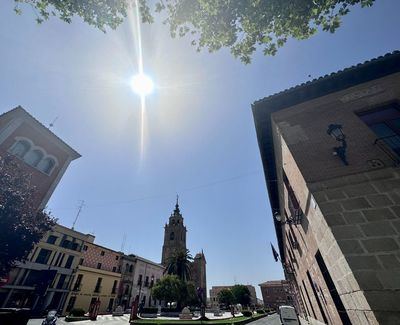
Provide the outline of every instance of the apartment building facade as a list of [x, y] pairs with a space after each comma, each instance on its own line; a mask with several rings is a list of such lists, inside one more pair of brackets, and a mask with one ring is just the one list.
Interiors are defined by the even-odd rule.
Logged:
[[289, 282], [286, 280], [277, 280], [273, 281], [267, 281], [259, 284], [261, 291], [263, 299], [263, 303], [266, 308], [271, 309], [277, 310], [281, 305], [288, 305], [293, 306], [294, 304], [293, 297], [291, 293], [291, 288]]
[[[233, 285], [229, 285], [227, 286], [212, 286], [209, 292], [209, 296], [211, 305], [211, 308], [217, 308], [219, 307], [218, 294], [223, 290], [227, 290], [225, 289], [231, 290], [233, 287]], [[257, 299], [255, 287], [251, 285], [245, 285], [249, 291], [251, 300], [250, 304], [253, 305], [257, 305]]]
[[64, 307], [64, 313], [68, 313], [74, 308], [80, 308], [89, 312], [90, 305], [96, 301], [100, 301], [99, 312], [101, 314], [109, 313], [113, 311], [115, 305], [121, 278], [120, 260], [122, 253], [110, 249], [93, 243], [87, 242], [82, 248], [82, 258], [77, 267], [74, 279], [71, 286], [67, 301]]
[[75, 231], [69, 228], [57, 224], [54, 228], [45, 235], [39, 243], [35, 245], [33, 249], [28, 256], [26, 262], [17, 262], [16, 266], [10, 273], [8, 283], [0, 289], [0, 307], [4, 308], [7, 307], [30, 308], [35, 312], [40, 314], [42, 311], [50, 309], [62, 310], [69, 292], [69, 288], [74, 276], [75, 269], [82, 259], [82, 250], [85, 244], [93, 242], [94, 236]]

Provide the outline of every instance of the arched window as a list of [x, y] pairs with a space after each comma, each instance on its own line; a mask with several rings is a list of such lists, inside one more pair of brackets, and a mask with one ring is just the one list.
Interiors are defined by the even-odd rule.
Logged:
[[47, 174], [50, 174], [53, 169], [55, 165], [55, 163], [54, 159], [50, 158], [46, 158], [39, 162], [37, 168]]
[[129, 272], [132, 273], [133, 271], [133, 265], [131, 264], [129, 268]]
[[12, 146], [11, 150], [10, 150], [12, 154], [17, 156], [21, 158], [23, 158], [28, 151], [30, 150], [31, 146], [29, 142], [25, 140], [19, 140]]
[[125, 272], [128, 272], [129, 270], [129, 264], [127, 263], [125, 268]]
[[24, 158], [25, 162], [26, 162], [32, 166], [36, 167], [43, 157], [43, 153], [40, 151], [36, 149], [36, 150], [29, 151], [25, 156]]
[[175, 236], [174, 232], [171, 232], [170, 235], [170, 240], [174, 240]]

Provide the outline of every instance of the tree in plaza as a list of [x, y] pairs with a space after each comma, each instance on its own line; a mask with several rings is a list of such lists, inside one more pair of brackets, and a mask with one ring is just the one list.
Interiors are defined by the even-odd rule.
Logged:
[[[275, 55], [278, 48], [283, 46], [289, 38], [301, 40], [309, 38], [319, 30], [334, 33], [340, 25], [342, 17], [350, 13], [350, 8], [356, 5], [363, 7], [372, 6], [375, 0], [272, 0], [265, 1], [255, 0], [243, 1], [239, 0], [156, 0], [155, 5], [155, 11], [166, 15], [164, 22], [169, 28], [172, 37], [190, 35], [191, 43], [199, 51], [203, 49], [213, 52], [223, 48], [229, 48], [232, 54], [246, 63], [250, 63], [252, 55], [258, 47], [262, 48], [264, 55]], [[153, 22], [153, 17], [148, 4], [150, 0], [89, 0], [85, 1], [67, 0], [14, 0], [16, 4], [15, 11], [21, 13], [20, 3], [27, 3], [36, 9], [39, 23], [47, 19], [52, 15], [70, 23], [73, 16], [79, 16], [86, 22], [105, 32], [107, 27], [114, 29], [125, 19], [131, 3], [138, 3], [143, 22]]]
[[248, 306], [250, 304], [251, 300], [251, 295], [249, 290], [245, 285], [241, 285], [239, 284], [234, 286], [233, 286], [231, 290], [234, 297], [235, 302], [244, 306]]
[[167, 261], [167, 266], [165, 272], [168, 274], [173, 274], [178, 276], [178, 278], [185, 282], [191, 279], [191, 262], [194, 260], [188, 249], [182, 249], [180, 250], [175, 250]]
[[156, 299], [165, 301], [171, 305], [171, 303], [180, 300], [181, 296], [181, 280], [175, 275], [166, 275], [156, 284], [153, 287], [151, 291], [152, 296]]
[[217, 297], [219, 304], [222, 304], [226, 306], [227, 307], [231, 305], [235, 302], [235, 298], [231, 290], [229, 289], [223, 289], [218, 293]]
[[23, 261], [32, 249], [34, 245], [41, 239], [45, 232], [51, 229], [56, 220], [43, 211], [38, 211], [34, 203], [34, 192], [35, 188], [30, 185], [30, 176], [22, 171], [19, 167], [15, 157], [9, 156], [4, 157], [0, 157], [0, 277], [7, 275], [10, 270], [14, 265], [16, 261]]
[[152, 295], [155, 299], [162, 300], [170, 304], [170, 306], [172, 302], [177, 302], [178, 309], [179, 308], [184, 305], [197, 305], [198, 302], [196, 292], [195, 286], [193, 282], [186, 282], [182, 280], [176, 275], [165, 275], [152, 289]]
[[190, 306], [198, 306], [199, 304], [199, 300], [194, 282], [190, 281], [187, 282], [181, 281], [182, 286], [181, 295], [181, 300], [183, 305]]

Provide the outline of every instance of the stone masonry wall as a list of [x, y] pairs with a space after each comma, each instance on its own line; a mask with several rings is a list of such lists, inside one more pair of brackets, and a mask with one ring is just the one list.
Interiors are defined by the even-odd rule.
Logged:
[[[363, 292], [370, 307], [380, 324], [400, 324], [400, 180], [400, 171], [397, 167], [378, 170], [327, 181], [309, 186], [339, 246], [352, 273], [351, 279], [347, 274], [338, 281], [338, 285], [343, 295], [359, 290]], [[351, 282], [354, 275], [357, 284]]]
[[[343, 290], [337, 285], [343, 277], [351, 272], [339, 247], [322, 214], [317, 201], [313, 197], [288, 147], [276, 128], [275, 139], [280, 149], [280, 155], [276, 154], [277, 163], [282, 166], [296, 195], [304, 214], [301, 224], [297, 225], [283, 224], [283, 240], [285, 251], [285, 260], [293, 265], [294, 275], [306, 313], [310, 322], [315, 325], [321, 322], [331, 324], [341, 324], [340, 318], [330, 293], [315, 258], [319, 250], [327, 266], [340, 295], [351, 290]], [[346, 310], [351, 311], [357, 303], [364, 310], [371, 310], [362, 295], [353, 293], [345, 299], [341, 298]], [[286, 215], [290, 216], [290, 211], [287, 210], [287, 196], [282, 179], [282, 175], [278, 174], [278, 182], [280, 189], [280, 206], [285, 208]], [[356, 314], [352, 315], [350, 311], [349, 316], [353, 324], [376, 324], [376, 322], [360, 321]], [[289, 232], [293, 235], [297, 244], [297, 249], [289, 241]], [[352, 284], [356, 283], [354, 278]]]
[[[326, 313], [327, 323], [340, 324], [335, 306], [315, 259], [315, 254], [320, 252], [352, 324], [400, 324], [400, 211], [400, 174], [392, 159], [374, 144], [377, 137], [357, 114], [373, 109], [378, 109], [388, 104], [400, 102], [400, 74], [396, 73], [386, 77], [378, 79], [281, 110], [272, 114], [274, 148], [280, 197], [281, 215], [286, 211], [289, 216], [286, 194], [281, 173], [284, 170], [305, 215], [300, 226], [283, 225], [283, 244], [287, 260], [294, 260], [295, 276], [305, 307], [312, 318], [324, 321], [322, 313]], [[344, 165], [337, 156], [332, 155], [333, 147], [340, 145], [325, 132], [331, 123], [341, 124], [346, 135], [348, 166]], [[291, 247], [288, 236], [290, 232], [297, 238], [298, 248]]]

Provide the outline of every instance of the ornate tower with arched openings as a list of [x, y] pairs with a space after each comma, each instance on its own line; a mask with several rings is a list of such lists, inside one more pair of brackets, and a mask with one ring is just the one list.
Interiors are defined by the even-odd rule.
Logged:
[[183, 218], [179, 208], [178, 195], [177, 198], [175, 208], [173, 212], [169, 218], [169, 222], [165, 226], [164, 238], [164, 242], [162, 250], [162, 264], [165, 265], [168, 263], [169, 258], [175, 250], [186, 250], [186, 234], [187, 230], [183, 222]]

